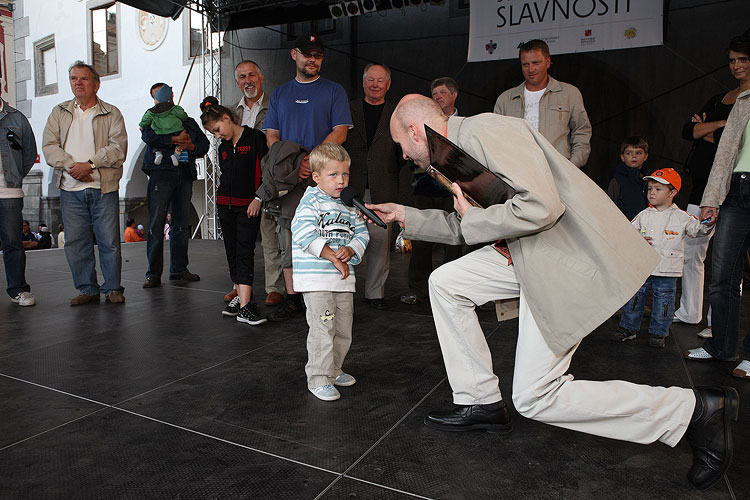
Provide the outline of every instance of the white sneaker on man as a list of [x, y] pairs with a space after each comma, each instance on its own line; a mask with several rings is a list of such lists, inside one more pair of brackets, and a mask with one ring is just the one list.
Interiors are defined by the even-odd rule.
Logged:
[[750, 379], [750, 360], [743, 360], [733, 371], [732, 373], [734, 377], [746, 379]]
[[10, 301], [24, 307], [30, 306], [34, 306], [36, 303], [35, 298], [31, 292], [21, 292], [15, 297], [10, 299], [12, 300]]
[[713, 337], [712, 336], [712, 331], [711, 327], [708, 327], [704, 329], [697, 333], [697, 336], [704, 339]]

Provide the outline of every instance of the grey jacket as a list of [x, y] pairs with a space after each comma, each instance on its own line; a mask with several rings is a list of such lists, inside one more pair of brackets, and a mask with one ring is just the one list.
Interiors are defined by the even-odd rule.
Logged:
[[[114, 106], [98, 99], [93, 120], [94, 141], [96, 150], [95, 154], [90, 159], [100, 173], [101, 185], [101, 193], [104, 194], [118, 190], [123, 167], [127, 152], [127, 134], [122, 113]], [[54, 168], [58, 178], [57, 182], [59, 187], [62, 180], [62, 171], [67, 171], [75, 161], [63, 148], [73, 119], [73, 111], [75, 100], [70, 100], [59, 104], [53, 107], [43, 133], [43, 142], [42, 149], [47, 163]]]
[[263, 202], [264, 210], [271, 215], [292, 219], [297, 206], [305, 191], [307, 182], [299, 182], [299, 169], [303, 159], [309, 152], [306, 148], [292, 141], [276, 141], [261, 161], [262, 183], [256, 191], [256, 195]]
[[743, 146], [742, 140], [745, 127], [750, 119], [750, 89], [741, 93], [737, 98], [728, 118], [715, 155], [713, 164], [701, 202], [701, 206], [719, 208], [724, 201], [730, 188], [732, 174], [738, 153]]
[[[590, 154], [590, 142], [592, 130], [580, 91], [573, 85], [558, 81], [550, 76], [547, 88], [539, 102], [539, 132], [564, 156], [577, 166], [582, 168], [586, 163]], [[501, 115], [523, 118], [525, 109], [524, 96], [525, 81], [518, 86], [505, 91], [498, 98], [495, 105], [494, 112]]]
[[[26, 117], [20, 112], [3, 101], [3, 108], [0, 112], [0, 154], [6, 186], [10, 188], [21, 188], [23, 179], [34, 165], [37, 155], [37, 147], [33, 131]], [[9, 133], [15, 136], [17, 145], [21, 145], [21, 149], [16, 149], [8, 138]]]
[[471, 207], [460, 220], [457, 215], [435, 210], [422, 211], [406, 207], [405, 238], [453, 244], [466, 243], [470, 245], [505, 239], [510, 251], [516, 276], [527, 299], [532, 313], [548, 346], [558, 355], [566, 352], [607, 319], [635, 294], [659, 262], [659, 256], [646, 242], [601, 189], [561, 154], [525, 120], [487, 113], [468, 118], [452, 117], [448, 119], [448, 138], [511, 185], [516, 194], [507, 202], [484, 209]]

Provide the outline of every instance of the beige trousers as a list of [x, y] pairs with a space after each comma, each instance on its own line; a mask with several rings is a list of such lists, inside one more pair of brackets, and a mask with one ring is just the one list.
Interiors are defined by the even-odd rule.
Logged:
[[276, 236], [276, 223], [274, 218], [262, 210], [260, 229], [262, 243], [264, 263], [265, 287], [266, 293], [277, 292], [283, 296], [285, 288], [280, 262], [280, 252]]
[[520, 297], [518, 338], [513, 379], [513, 402], [517, 412], [529, 418], [560, 427], [605, 437], [646, 444], [657, 440], [674, 447], [684, 434], [695, 406], [694, 393], [691, 389], [654, 387], [616, 380], [600, 382], [577, 380], [567, 372], [577, 345], [562, 355], [556, 355], [547, 346], [531, 313], [512, 266], [491, 246], [487, 246], [440, 267], [431, 274], [429, 281], [430, 298], [437, 332], [455, 404], [488, 404], [502, 399], [497, 378], [493, 371], [491, 353], [475, 313], [475, 305], [501, 299]]
[[336, 378], [342, 371], [342, 365], [352, 341], [353, 303], [353, 292], [343, 292], [317, 291], [303, 293], [306, 307], [306, 317], [309, 327], [309, 331], [307, 339], [308, 361], [305, 367], [309, 389], [327, 385], [333, 385]]
[[[370, 299], [382, 299], [384, 295], [385, 283], [388, 277], [390, 262], [390, 247], [392, 224], [388, 224], [386, 229], [368, 223], [369, 241], [362, 263], [366, 263], [365, 290], [365, 298]], [[371, 203], [370, 189], [366, 189], [363, 202]]]

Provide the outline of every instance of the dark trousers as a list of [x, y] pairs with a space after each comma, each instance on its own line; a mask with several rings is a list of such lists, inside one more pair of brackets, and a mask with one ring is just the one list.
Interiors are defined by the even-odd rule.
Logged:
[[149, 220], [149, 226], [147, 236], [147, 251], [148, 267], [147, 276], [161, 277], [163, 266], [164, 228], [167, 213], [171, 206], [170, 243], [170, 274], [176, 274], [187, 270], [188, 266], [189, 219], [190, 201], [192, 193], [192, 184], [193, 180], [186, 165], [182, 165], [175, 170], [156, 170], [151, 172], [147, 189]]
[[217, 205], [230, 275], [233, 283], [252, 286], [253, 282], [254, 256], [255, 245], [260, 228], [260, 216], [254, 217], [247, 217], [247, 206], [239, 206]]
[[[737, 173], [732, 176], [730, 191], [720, 209], [713, 241], [711, 282], [709, 295], [711, 307], [712, 330], [713, 336], [704, 343], [703, 348], [717, 359], [730, 360], [736, 358], [739, 341], [740, 293], [740, 286], [743, 276], [744, 263], [750, 244], [750, 174]], [[743, 341], [744, 359], [750, 359], [750, 333]]]
[[[441, 265], [456, 259], [462, 255], [462, 245], [446, 245], [429, 242], [412, 240], [412, 251], [408, 271], [408, 285], [411, 292], [421, 299], [427, 300], [429, 295], [428, 286], [428, 279], [433, 270], [433, 250], [442, 245], [445, 250], [444, 257]], [[440, 197], [432, 197], [415, 195], [415, 207], [419, 209], [437, 209], [449, 212], [454, 212], [452, 196]]]
[[23, 198], [5, 198], [0, 200], [0, 242], [2, 242], [3, 258], [7, 282], [7, 292], [12, 299], [22, 292], [30, 292], [30, 287], [25, 280], [25, 272], [26, 258], [22, 240], [22, 221]]

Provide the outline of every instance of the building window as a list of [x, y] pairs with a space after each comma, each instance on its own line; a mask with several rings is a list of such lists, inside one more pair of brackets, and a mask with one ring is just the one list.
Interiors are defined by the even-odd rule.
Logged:
[[90, 9], [91, 17], [91, 30], [92, 50], [91, 59], [93, 67], [103, 76], [118, 73], [118, 50], [116, 5], [113, 3]]
[[54, 34], [46, 37], [34, 43], [34, 61], [35, 83], [35, 93], [36, 97], [56, 94], [58, 91], [58, 86], [56, 54]]
[[189, 57], [191, 58], [200, 54], [202, 43], [202, 15], [192, 10], [189, 10]]

